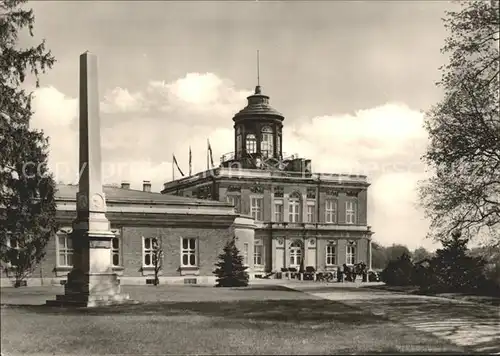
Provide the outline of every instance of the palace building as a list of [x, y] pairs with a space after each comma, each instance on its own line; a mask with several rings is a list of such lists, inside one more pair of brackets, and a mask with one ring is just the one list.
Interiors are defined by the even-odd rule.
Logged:
[[[282, 152], [282, 137], [284, 116], [269, 105], [269, 97], [261, 93], [261, 89], [258, 85], [254, 94], [248, 97], [248, 105], [234, 116], [234, 152], [224, 155], [218, 168], [166, 183], [161, 193], [151, 192], [151, 183], [144, 181], [142, 190], [133, 190], [125, 181], [120, 187], [104, 186], [107, 205], [106, 214], [114, 234], [111, 250], [113, 269], [118, 275], [121, 284], [147, 284], [153, 282], [154, 271], [153, 258], [155, 243], [164, 251], [160, 283], [215, 283], [212, 271], [225, 243], [234, 236], [251, 278], [288, 268], [313, 267], [318, 271], [334, 270], [345, 262], [348, 266], [363, 261], [371, 268], [371, 230], [367, 223], [367, 190], [369, 185], [365, 176], [312, 173], [311, 160], [288, 156]], [[28, 285], [64, 284], [73, 265], [72, 224], [76, 216], [77, 185], [58, 185], [56, 196], [59, 231], [48, 243], [45, 258], [27, 280]], [[4, 286], [12, 283], [12, 266], [3, 266], [1, 282]]]
[[322, 173], [312, 173], [311, 160], [282, 153], [284, 116], [269, 105], [269, 96], [262, 94], [261, 87], [257, 86], [253, 95], [249, 96], [247, 106], [234, 116], [234, 152], [222, 155], [220, 166], [188, 177], [165, 183], [162, 193], [171, 195], [231, 203], [239, 214], [252, 217], [256, 227], [254, 240], [240, 244], [244, 259], [253, 274], [269, 273], [285, 269], [312, 266], [318, 271], [336, 270], [338, 266], [364, 262], [371, 269], [371, 237], [373, 233], [367, 222], [367, 192], [369, 185], [366, 176]]

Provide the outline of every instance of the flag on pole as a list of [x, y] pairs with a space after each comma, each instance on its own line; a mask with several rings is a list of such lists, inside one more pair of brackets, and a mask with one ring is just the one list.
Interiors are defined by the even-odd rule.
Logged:
[[192, 156], [191, 147], [189, 147], [189, 176], [193, 175], [192, 174]]
[[211, 168], [215, 167], [214, 166], [213, 157], [212, 149], [208, 138], [207, 141], [208, 148], [207, 157], [207, 169], [210, 169], [209, 164], [208, 165], [210, 159]]
[[180, 168], [176, 159], [175, 155], [173, 153], [173, 164], [175, 164], [178, 170], [183, 177], [185, 176], [184, 174]]

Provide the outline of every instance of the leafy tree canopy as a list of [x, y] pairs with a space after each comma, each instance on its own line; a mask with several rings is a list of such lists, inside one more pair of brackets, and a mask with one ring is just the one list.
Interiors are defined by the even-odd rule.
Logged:
[[47, 168], [48, 148], [48, 140], [42, 131], [31, 129], [29, 123], [32, 115], [31, 104], [32, 95], [23, 89], [22, 85], [27, 75], [34, 75], [38, 86], [38, 76], [54, 64], [55, 60], [50, 51], [46, 50], [44, 41], [35, 47], [20, 48], [18, 44], [19, 33], [23, 30], [28, 30], [33, 37], [34, 19], [33, 11], [23, 7], [25, 0], [1, 0], [0, 5], [0, 185], [0, 259], [11, 264], [17, 282], [26, 277], [41, 260], [44, 256], [45, 246], [56, 228], [55, 214], [56, 208], [54, 197], [55, 186], [53, 178]]
[[499, 107], [499, 42], [500, 14], [497, 0], [490, 1], [472, 1], [462, 2], [460, 10], [447, 12], [444, 22], [450, 36], [446, 39], [442, 52], [449, 55], [449, 63], [442, 67], [442, 78], [438, 85], [444, 90], [444, 99], [426, 113], [425, 124], [430, 140], [427, 151], [423, 159], [433, 173], [432, 178], [422, 184], [420, 191], [421, 201], [431, 222], [430, 236], [440, 240], [446, 239], [452, 231], [459, 230], [466, 238], [473, 238], [479, 234], [484, 234], [496, 243], [500, 242], [500, 130]]

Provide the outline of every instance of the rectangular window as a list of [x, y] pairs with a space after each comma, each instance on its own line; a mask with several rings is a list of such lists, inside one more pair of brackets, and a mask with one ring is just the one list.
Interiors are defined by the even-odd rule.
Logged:
[[226, 198], [228, 203], [232, 204], [235, 208], [235, 212], [239, 213], [240, 211], [241, 199], [239, 195], [227, 195], [227, 197]]
[[330, 199], [325, 201], [325, 222], [328, 223], [336, 223], [337, 221], [337, 201], [333, 199]]
[[263, 264], [263, 257], [264, 247], [262, 243], [263, 242], [257, 242], [256, 240], [254, 248], [254, 265], [257, 266], [262, 266]]
[[336, 259], [336, 245], [332, 243], [329, 243], [326, 247], [326, 265], [329, 266], [335, 265], [337, 264]]
[[281, 200], [275, 200], [274, 203], [274, 221], [277, 222], [283, 222], [283, 217], [284, 213], [283, 208], [283, 201]]
[[243, 246], [243, 263], [244, 265], [248, 265], [248, 261], [249, 245], [248, 243], [244, 243]]
[[295, 223], [300, 222], [300, 218], [299, 220], [300, 214], [300, 203], [298, 199], [291, 199], [289, 202], [289, 222]]
[[146, 267], [154, 267], [154, 256], [158, 247], [158, 242], [157, 238], [152, 237], [154, 238], [143, 238], [143, 266]]
[[356, 262], [356, 257], [355, 259], [356, 253], [356, 246], [354, 245], [348, 245], [346, 249], [346, 264], [349, 265], [354, 265]]
[[353, 200], [348, 200], [350, 201], [346, 201], [346, 224], [355, 224], [356, 222], [356, 202]]
[[257, 221], [263, 221], [263, 208], [262, 210], [263, 204], [263, 198], [261, 197], [252, 197], [251, 200], [251, 214], [254, 220]]
[[308, 201], [307, 204], [307, 221], [308, 223], [312, 223], [315, 222], [315, 202], [313, 201]]
[[58, 266], [65, 267], [73, 267], [73, 251], [72, 240], [69, 234], [58, 234], [57, 237], [58, 262]]
[[181, 255], [181, 263], [182, 267], [197, 267], [197, 239], [193, 238], [182, 238]]
[[[16, 239], [12, 237], [10, 237], [10, 233], [7, 233], [6, 245], [7, 249], [17, 250], [20, 248]], [[7, 263], [7, 267], [15, 267], [15, 262], [14, 264], [10, 261], [8, 262]]]
[[121, 266], [120, 249], [120, 241], [119, 237], [115, 237], [113, 238], [112, 239], [112, 246], [111, 250], [112, 256], [112, 265], [115, 266]]

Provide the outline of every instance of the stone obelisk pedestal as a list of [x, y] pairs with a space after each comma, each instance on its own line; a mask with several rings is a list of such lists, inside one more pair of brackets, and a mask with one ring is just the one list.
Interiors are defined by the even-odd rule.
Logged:
[[68, 274], [68, 278], [65, 288], [65, 295], [56, 295], [56, 300], [46, 301], [49, 305], [90, 307], [95, 306], [127, 302], [129, 299], [128, 295], [121, 294], [119, 282], [112, 269], [111, 241], [114, 236], [110, 230], [110, 224], [106, 216], [106, 201], [103, 191], [101, 170], [102, 166], [101, 151], [100, 117], [97, 72], [97, 57], [87, 52], [80, 56], [80, 75], [79, 120], [80, 133], [79, 142], [79, 165], [80, 171], [79, 190], [76, 197], [77, 207], [77, 216], [73, 224], [72, 240], [73, 244], [73, 270]]

